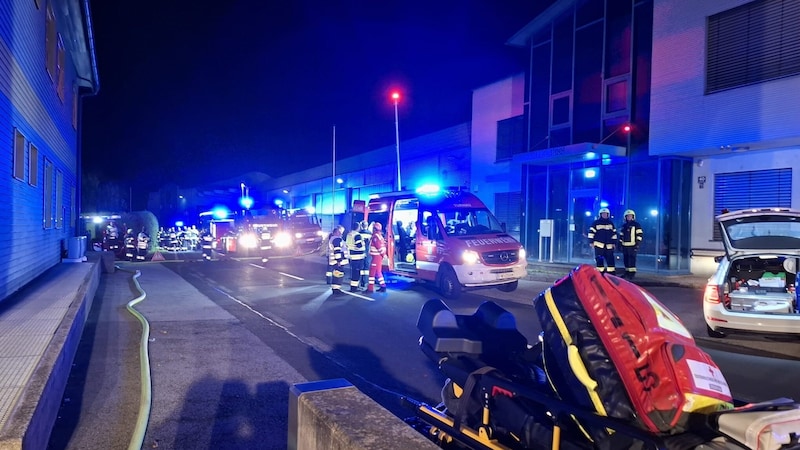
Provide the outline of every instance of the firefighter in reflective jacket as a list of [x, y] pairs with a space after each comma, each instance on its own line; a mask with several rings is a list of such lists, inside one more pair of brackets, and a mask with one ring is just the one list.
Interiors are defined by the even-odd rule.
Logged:
[[150, 240], [150, 236], [146, 232], [144, 226], [141, 231], [137, 237], [137, 252], [136, 259], [139, 261], [144, 261], [147, 254], [148, 244]]
[[207, 261], [211, 261], [213, 256], [213, 244], [214, 238], [209, 231], [204, 229], [201, 234], [201, 238], [200, 238], [202, 249], [203, 259]]
[[636, 256], [641, 243], [643, 239], [643, 231], [641, 226], [635, 219], [635, 212], [629, 209], [624, 212], [624, 222], [620, 229], [619, 246], [623, 255], [623, 260], [625, 271], [621, 277], [632, 280], [636, 273]]
[[386, 254], [386, 246], [385, 239], [382, 234], [382, 225], [376, 222], [373, 226], [372, 237], [370, 241], [369, 252], [371, 259], [367, 290], [366, 292], [370, 293], [374, 292], [374, 286], [376, 282], [380, 285], [378, 292], [386, 292], [386, 287], [385, 280], [382, 271], [383, 259]]
[[588, 237], [590, 244], [594, 249], [596, 263], [597, 267], [600, 272], [604, 271], [613, 274], [615, 273], [615, 268], [614, 251], [617, 241], [617, 233], [614, 225], [610, 218], [610, 210], [604, 207], [599, 210], [599, 217], [592, 223], [588, 233]]
[[345, 274], [344, 270], [348, 263], [348, 253], [345, 240], [342, 235], [344, 227], [340, 225], [335, 227], [329, 240], [329, 265], [332, 274], [331, 289], [333, 294], [341, 294], [341, 286]]
[[349, 257], [351, 274], [350, 285], [350, 292], [357, 292], [366, 254], [366, 245], [360, 232], [360, 223], [354, 222], [352, 228], [346, 238], [347, 247], [349, 251]]
[[125, 255], [128, 261], [133, 261], [135, 257], [136, 249], [136, 236], [134, 234], [132, 229], [127, 229], [124, 238], [125, 251]]
[[365, 257], [362, 265], [361, 276], [359, 282], [358, 288], [363, 291], [366, 291], [368, 284], [372, 256], [369, 253], [369, 248], [372, 237], [371, 227], [369, 225], [366, 221], [361, 221], [359, 231], [365, 246]]

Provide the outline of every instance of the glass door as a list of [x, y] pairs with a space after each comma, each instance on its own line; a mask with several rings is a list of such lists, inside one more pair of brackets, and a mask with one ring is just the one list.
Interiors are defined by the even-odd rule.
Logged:
[[583, 189], [581, 190], [572, 190], [570, 193], [569, 215], [570, 219], [569, 226], [569, 247], [570, 251], [569, 260], [570, 263], [592, 263], [594, 260], [594, 254], [588, 240], [588, 232], [589, 228], [596, 217], [596, 214], [599, 195], [599, 191], [595, 189]]

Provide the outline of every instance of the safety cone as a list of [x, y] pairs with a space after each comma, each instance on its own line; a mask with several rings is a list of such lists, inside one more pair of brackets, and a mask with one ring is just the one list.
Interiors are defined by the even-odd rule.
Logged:
[[165, 261], [165, 259], [163, 255], [160, 252], [156, 251], [153, 255], [151, 261]]

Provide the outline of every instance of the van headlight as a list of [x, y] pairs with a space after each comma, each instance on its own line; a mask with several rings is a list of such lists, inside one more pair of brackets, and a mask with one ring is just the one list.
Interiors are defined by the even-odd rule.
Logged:
[[239, 236], [239, 242], [242, 247], [248, 249], [252, 249], [258, 246], [258, 240], [255, 235], [256, 234], [251, 233], [247, 233]]
[[519, 255], [518, 260], [525, 260], [526, 258], [526, 251], [525, 249], [521, 247], [519, 250]]
[[462, 262], [465, 264], [473, 264], [478, 263], [480, 259], [479, 255], [476, 251], [472, 250], [465, 250], [462, 254]]

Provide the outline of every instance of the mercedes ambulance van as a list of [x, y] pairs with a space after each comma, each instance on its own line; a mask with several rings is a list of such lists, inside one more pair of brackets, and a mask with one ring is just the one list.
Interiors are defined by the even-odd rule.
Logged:
[[505, 227], [476, 196], [466, 191], [455, 189], [443, 190], [427, 186], [414, 191], [406, 191], [372, 195], [367, 205], [365, 217], [368, 222], [381, 222], [387, 242], [387, 256], [384, 260], [389, 272], [419, 280], [435, 283], [445, 298], [457, 298], [464, 289], [494, 287], [506, 292], [516, 290], [519, 279], [527, 275], [527, 264], [525, 250], [517, 240], [506, 233]]

